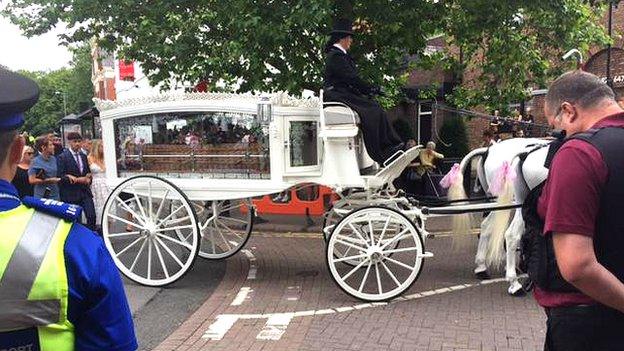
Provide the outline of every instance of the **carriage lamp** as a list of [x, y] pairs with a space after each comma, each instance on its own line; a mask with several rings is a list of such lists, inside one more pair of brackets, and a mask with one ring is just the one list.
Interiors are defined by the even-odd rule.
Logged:
[[271, 107], [272, 109], [270, 98], [266, 96], [260, 97], [257, 107], [257, 120], [260, 124], [264, 125], [268, 125], [272, 120], [272, 116]]
[[66, 116], [61, 119], [60, 122], [61, 138], [63, 146], [65, 146], [67, 142], [67, 135], [72, 132], [79, 132], [82, 136], [82, 126], [80, 122], [80, 118], [75, 114], [71, 114]]

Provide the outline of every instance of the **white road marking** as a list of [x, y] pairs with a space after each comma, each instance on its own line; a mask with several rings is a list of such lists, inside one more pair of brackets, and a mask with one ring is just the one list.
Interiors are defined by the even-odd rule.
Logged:
[[492, 284], [506, 281], [505, 277], [480, 281], [479, 283], [462, 284], [446, 288], [441, 288], [408, 295], [396, 298], [388, 302], [376, 302], [318, 310], [312, 310], [284, 313], [250, 314], [222, 314], [217, 316], [215, 321], [204, 334], [201, 338], [212, 340], [221, 340], [223, 337], [238, 319], [268, 319], [264, 327], [256, 338], [262, 340], [279, 340], [284, 333], [292, 318], [331, 314], [376, 307], [383, 306], [393, 303], [418, 299], [466, 289], [469, 288]]
[[257, 272], [257, 268], [255, 266], [251, 266], [249, 271], [248, 273], [247, 280], [252, 280], [256, 279]]
[[208, 330], [204, 334], [201, 338], [212, 340], [221, 340], [224, 336], [239, 318], [237, 315], [219, 315], [214, 323], [210, 325]]
[[248, 275], [246, 279], [248, 280], [252, 280], [256, 279], [257, 271], [257, 263], [256, 265], [257, 260], [256, 258], [251, 251], [252, 250], [244, 249], [240, 251], [242, 252], [248, 257], [250, 264]]
[[252, 290], [250, 287], [242, 287], [235, 298], [231, 304], [231, 306], [238, 306], [242, 304], [244, 302], [248, 295]]
[[[247, 278], [247, 280], [252, 280], [256, 279], [257, 269], [257, 259], [249, 249], [240, 250], [247, 256], [250, 266]], [[243, 302], [247, 300], [249, 293], [253, 291], [250, 287], [246, 286], [242, 287], [230, 305], [233, 306], [240, 306]]]
[[281, 336], [285, 333], [287, 327], [294, 316], [294, 313], [280, 313], [278, 314], [272, 314], [268, 319], [263, 329], [257, 335], [256, 339], [261, 340], [280, 340]]
[[301, 291], [301, 287], [299, 286], [290, 286], [287, 288], [286, 295], [286, 300], [291, 301], [297, 301], [299, 298]]

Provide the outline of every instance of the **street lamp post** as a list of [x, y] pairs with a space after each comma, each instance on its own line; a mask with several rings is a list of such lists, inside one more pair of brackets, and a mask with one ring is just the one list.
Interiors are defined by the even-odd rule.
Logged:
[[64, 116], [67, 116], [67, 110], [66, 95], [65, 91], [56, 91], [55, 94], [60, 95], [58, 94], [62, 94], [63, 100]]

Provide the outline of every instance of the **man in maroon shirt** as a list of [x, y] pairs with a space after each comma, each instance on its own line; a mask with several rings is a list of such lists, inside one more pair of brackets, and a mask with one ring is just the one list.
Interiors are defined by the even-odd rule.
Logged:
[[[608, 144], [608, 154], [624, 154], [624, 139], [608, 138], [596, 143], [593, 139], [576, 139], [574, 134], [589, 131], [597, 135], [606, 131], [624, 136], [624, 111], [615, 100], [613, 91], [596, 76], [582, 71], [573, 71], [560, 76], [551, 86], [547, 95], [544, 110], [550, 124], [567, 132], [568, 139], [555, 154], [550, 167], [549, 175], [538, 202], [537, 211], [544, 224], [544, 236], [552, 235], [552, 243], [560, 276], [578, 290], [574, 292], [558, 292], [536, 287], [534, 295], [538, 303], [545, 308], [548, 318], [545, 350], [624, 350], [624, 285], [619, 277], [624, 276], [618, 267], [624, 260], [624, 252], [617, 248], [601, 248], [608, 238], [624, 236], [610, 221], [624, 223], [606, 204], [605, 195], [620, 187], [613, 184], [624, 184], [624, 179], [611, 161], [598, 145]], [[612, 250], [622, 253], [619, 258], [607, 257], [602, 253]]]

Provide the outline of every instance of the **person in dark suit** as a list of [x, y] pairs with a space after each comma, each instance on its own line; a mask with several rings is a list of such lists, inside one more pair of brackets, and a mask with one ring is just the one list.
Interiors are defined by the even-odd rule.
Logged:
[[73, 132], [68, 134], [69, 148], [66, 148], [57, 158], [57, 174], [61, 178], [60, 185], [60, 197], [63, 202], [79, 205], [83, 208], [87, 221], [87, 227], [93, 230], [96, 230], [96, 217], [93, 197], [90, 186], [91, 182], [91, 173], [86, 155], [81, 152], [82, 136], [78, 133]]
[[324, 75], [324, 100], [344, 103], [357, 112], [361, 120], [361, 128], [365, 145], [371, 158], [381, 164], [396, 152], [403, 149], [404, 145], [389, 122], [385, 112], [382, 108], [371, 96], [381, 94], [381, 88], [368, 83], [360, 78], [353, 58], [347, 53], [353, 41], [353, 33], [350, 20], [341, 19], [335, 23], [330, 39], [325, 49], [326, 55], [326, 63]]

